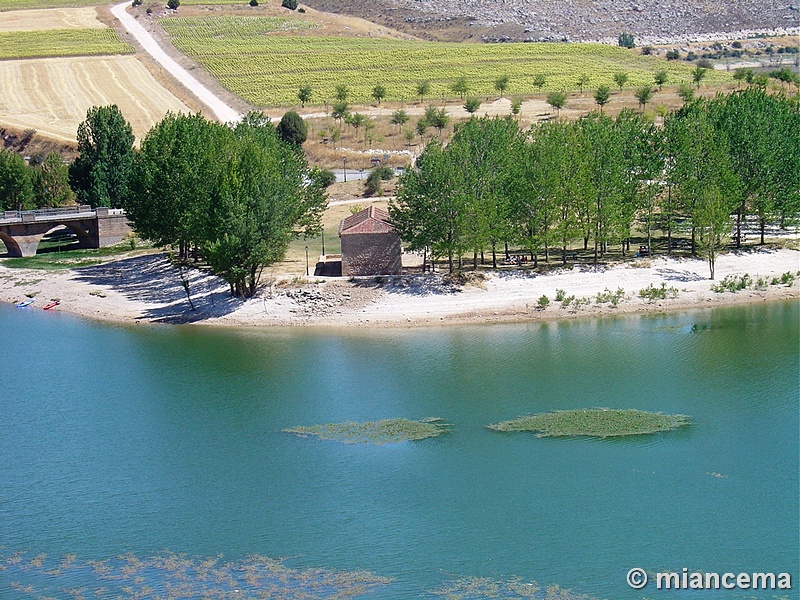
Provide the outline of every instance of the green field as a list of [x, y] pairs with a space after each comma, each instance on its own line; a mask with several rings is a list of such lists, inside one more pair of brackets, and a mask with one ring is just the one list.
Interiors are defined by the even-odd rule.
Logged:
[[57, 8], [66, 7], [95, 6], [100, 6], [108, 4], [100, 0], [0, 0], [0, 12], [7, 11], [29, 9]]
[[101, 29], [73, 29], [11, 32], [0, 33], [0, 59], [40, 58], [46, 57], [104, 55], [134, 53], [134, 47], [122, 41], [115, 30], [108, 28]]
[[[628, 88], [634, 88], [653, 83], [653, 73], [665, 69], [669, 74], [669, 85], [691, 82], [691, 66], [635, 53], [618, 47], [596, 44], [522, 43], [506, 44], [461, 44], [366, 38], [270, 35], [270, 31], [306, 26], [307, 22], [263, 17], [208, 17], [195, 19], [167, 18], [160, 21], [179, 49], [199, 62], [225, 86], [251, 103], [261, 106], [297, 105], [297, 91], [301, 85], [310, 85], [313, 91], [312, 104], [323, 104], [333, 101], [336, 84], [348, 86], [350, 102], [368, 102], [373, 85], [383, 84], [387, 91], [386, 100], [407, 102], [416, 98], [415, 86], [426, 79], [431, 82], [430, 99], [456, 97], [448, 86], [461, 77], [466, 77], [471, 95], [495, 96], [494, 81], [505, 73], [511, 80], [505, 95], [526, 95], [553, 90], [574, 90], [581, 75], [589, 76], [588, 90], [604, 84], [614, 88], [613, 75], [621, 70], [629, 74]], [[703, 84], [721, 83], [731, 78], [725, 72], [709, 72]], [[546, 82], [541, 91], [533, 86], [533, 77], [543, 73]]]
[[[194, 5], [249, 5], [249, 0], [181, 0], [181, 4], [189, 6]], [[269, 0], [259, 0], [259, 4], [266, 4]]]

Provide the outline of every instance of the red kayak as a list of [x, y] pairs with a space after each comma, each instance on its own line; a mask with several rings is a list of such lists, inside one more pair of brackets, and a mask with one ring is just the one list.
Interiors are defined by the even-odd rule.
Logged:
[[48, 310], [60, 305], [60, 301], [59, 300], [55, 300], [43, 306], [43, 310]]

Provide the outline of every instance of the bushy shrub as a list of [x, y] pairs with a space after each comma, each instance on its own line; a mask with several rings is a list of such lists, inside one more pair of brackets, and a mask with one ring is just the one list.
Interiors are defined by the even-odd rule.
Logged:
[[557, 289], [556, 292], [555, 300], [559, 302], [563, 301], [566, 296], [566, 292], [562, 289]]
[[258, 0], [250, 0], [248, 4], [252, 7], [256, 7], [259, 5]]
[[621, 33], [618, 38], [618, 46], [626, 48], [631, 49], [635, 47], [635, 43], [633, 34], [627, 33]]
[[646, 288], [639, 290], [639, 296], [643, 299], [650, 301], [661, 300], [669, 298], [676, 298], [678, 294], [678, 289], [674, 287], [667, 288], [665, 283], [662, 283], [660, 287], [656, 287], [650, 284]]
[[180, 4], [180, 0], [168, 0], [167, 5], [168, 8], [173, 10], [177, 10]]
[[786, 272], [779, 278], [776, 277], [771, 280], [770, 285], [785, 285], [788, 287], [794, 284], [795, 279], [795, 275], [790, 272]]
[[294, 111], [288, 111], [281, 119], [277, 127], [277, 133], [284, 142], [294, 146], [300, 146], [307, 140], [307, 127], [305, 122], [299, 114]]
[[607, 288], [602, 292], [598, 293], [596, 297], [596, 301], [598, 304], [609, 303], [616, 307], [625, 297], [624, 289], [620, 288], [613, 292]]
[[390, 180], [394, 176], [394, 172], [392, 168], [387, 166], [381, 166], [372, 170], [365, 183], [365, 191], [366, 195], [382, 195], [382, 181]]
[[538, 308], [543, 309], [544, 309], [550, 304], [550, 300], [549, 299], [546, 295], [542, 295], [538, 300], [537, 304]]
[[747, 288], [753, 283], [748, 273], [741, 276], [731, 275], [726, 276], [719, 284], [710, 286], [712, 290], [717, 293], [721, 293], [727, 291], [734, 293]]
[[336, 182], [336, 175], [332, 170], [328, 169], [320, 169], [316, 171], [317, 181], [325, 188], [329, 187]]
[[297, 0], [282, 0], [281, 5], [283, 7], [292, 10], [296, 10], [298, 5]]

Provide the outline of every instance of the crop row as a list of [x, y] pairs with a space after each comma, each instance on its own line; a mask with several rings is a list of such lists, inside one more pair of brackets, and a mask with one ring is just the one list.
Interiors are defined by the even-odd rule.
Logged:
[[0, 59], [38, 58], [43, 57], [125, 54], [134, 52], [133, 46], [122, 41], [115, 30], [108, 28], [101, 29], [83, 29], [28, 31], [10, 32], [0, 33]]
[[[352, 102], [369, 102], [373, 86], [380, 84], [386, 87], [386, 100], [407, 101], [416, 98], [416, 86], [423, 81], [431, 82], [429, 97], [453, 98], [452, 82], [465, 77], [471, 95], [487, 96], [495, 94], [494, 83], [502, 74], [510, 77], [506, 95], [525, 95], [556, 90], [577, 90], [581, 76], [589, 78], [584, 89], [592, 90], [604, 84], [614, 88], [613, 75], [619, 72], [628, 73], [628, 88], [652, 84], [654, 72], [667, 70], [670, 84], [691, 83], [691, 67], [651, 56], [641, 56], [621, 48], [598, 44], [463, 44], [364, 38], [268, 35], [253, 32], [264, 26], [246, 23], [250, 18], [220, 20], [212, 17], [194, 20], [166, 19], [162, 22], [177, 47], [197, 60], [226, 87], [255, 105], [291, 105], [297, 103], [297, 91], [302, 84], [312, 86], [312, 103], [322, 104], [333, 101], [336, 85], [346, 85], [349, 91], [348, 100]], [[704, 81], [710, 83], [727, 81], [730, 75], [711, 71]], [[534, 86], [535, 75], [544, 75], [544, 86]], [[210, 21], [201, 27], [196, 21]]]
[[209, 39], [217, 43], [251, 43], [252, 40], [269, 33], [313, 29], [322, 27], [315, 22], [288, 17], [240, 16], [222, 16], [213, 18], [201, 17], [178, 17], [162, 19], [161, 24], [175, 42], [179, 41], [187, 45], [198, 46], [206, 45]]

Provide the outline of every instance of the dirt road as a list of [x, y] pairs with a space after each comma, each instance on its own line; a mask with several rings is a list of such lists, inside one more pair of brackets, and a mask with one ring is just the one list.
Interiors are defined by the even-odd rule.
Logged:
[[220, 122], [235, 122], [240, 120], [242, 115], [224, 102], [214, 94], [174, 60], [168, 56], [151, 34], [146, 31], [125, 9], [131, 4], [128, 0], [115, 6], [111, 9], [112, 13], [145, 50], [149, 54], [168, 72], [172, 75], [212, 111]]

